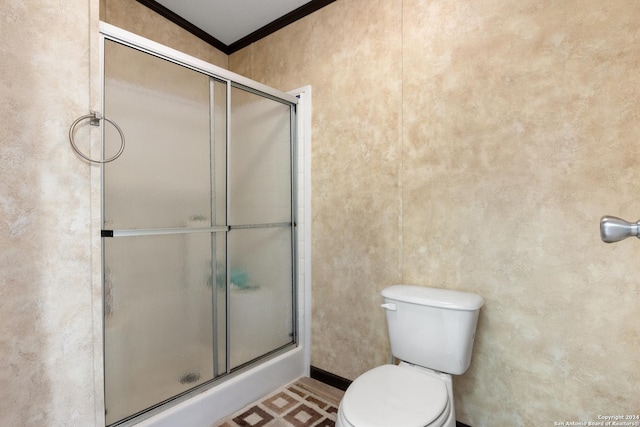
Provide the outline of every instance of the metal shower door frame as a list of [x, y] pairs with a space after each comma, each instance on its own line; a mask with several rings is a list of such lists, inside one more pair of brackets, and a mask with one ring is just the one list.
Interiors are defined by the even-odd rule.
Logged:
[[[100, 55], [101, 67], [100, 71], [101, 81], [104, 82], [104, 40], [110, 40], [204, 74], [210, 77], [210, 96], [213, 97], [213, 81], [217, 80], [226, 84], [226, 169], [227, 182], [226, 187], [226, 219], [228, 224], [230, 190], [228, 177], [230, 173], [229, 153], [232, 136], [230, 123], [231, 117], [231, 88], [239, 88], [282, 103], [290, 105], [291, 177], [291, 223], [292, 273], [293, 341], [292, 345], [297, 346], [299, 337], [297, 281], [298, 276], [297, 265], [297, 184], [296, 140], [297, 134], [296, 111], [297, 97], [274, 89], [267, 86], [146, 39], [105, 23], [100, 22]], [[119, 237], [181, 234], [207, 232], [213, 236], [220, 232], [228, 234], [232, 229], [251, 228], [247, 227], [217, 226], [197, 228], [136, 229], [130, 230], [106, 230], [104, 220], [104, 163], [100, 171], [101, 199], [101, 221], [102, 237]], [[170, 400], [179, 401], [190, 397], [213, 385], [228, 376], [232, 377], [236, 372], [230, 368], [230, 323], [228, 319], [230, 308], [230, 264], [227, 258], [226, 269], [227, 292], [225, 292], [227, 317], [226, 332], [226, 368], [224, 373], [217, 373], [218, 364], [214, 362], [214, 379], [184, 393], [179, 398]], [[128, 425], [139, 421], [159, 411], [153, 410], [147, 415], [136, 416], [115, 424]], [[101, 260], [103, 287], [104, 292], [104, 240], [103, 238]], [[102, 110], [104, 111], [104, 83], [101, 87]], [[229, 241], [227, 237], [225, 252], [229, 254]], [[216, 316], [214, 303], [213, 309], [214, 329]], [[247, 367], [243, 365], [238, 370], [238, 374]], [[212, 260], [212, 268], [215, 268], [215, 256]], [[249, 362], [253, 364], [262, 358], [258, 358]], [[104, 128], [102, 128], [102, 140], [104, 143]], [[277, 355], [280, 349], [276, 349], [273, 355]], [[219, 354], [214, 350], [214, 359]], [[283, 226], [286, 224], [275, 224], [275, 226]], [[103, 155], [104, 159], [104, 144], [102, 144]], [[211, 102], [212, 114], [214, 106]]]

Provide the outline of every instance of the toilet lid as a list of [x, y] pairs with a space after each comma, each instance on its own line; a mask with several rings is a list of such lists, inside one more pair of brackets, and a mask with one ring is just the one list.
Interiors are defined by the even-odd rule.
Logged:
[[412, 369], [403, 368], [395, 365], [383, 365], [367, 372], [356, 379], [349, 387], [345, 394], [341, 403], [345, 418], [352, 424], [356, 426], [381, 427], [397, 426], [410, 427], [423, 427], [434, 421], [447, 408], [448, 396], [446, 387], [443, 381]]

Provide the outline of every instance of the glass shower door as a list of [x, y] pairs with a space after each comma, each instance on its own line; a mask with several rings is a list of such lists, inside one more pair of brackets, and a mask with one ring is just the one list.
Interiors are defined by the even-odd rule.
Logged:
[[231, 266], [230, 283], [230, 366], [234, 369], [256, 358], [294, 342], [293, 312], [294, 308], [292, 248], [293, 230], [292, 195], [292, 113], [289, 105], [260, 96], [242, 88], [233, 87], [231, 93], [231, 143], [229, 149], [229, 190], [230, 194], [229, 223], [229, 261]]
[[[117, 160], [103, 165], [104, 352], [106, 425], [132, 424], [139, 415], [188, 394], [193, 388], [213, 386], [214, 381], [295, 345], [295, 249], [293, 161], [294, 106], [288, 102], [107, 39], [104, 48], [104, 116], [119, 124], [126, 137], [126, 149]], [[110, 126], [104, 128], [105, 148], [119, 143], [120, 135]]]
[[[226, 372], [226, 222], [226, 83], [214, 80], [209, 76], [106, 39], [105, 44], [105, 95], [104, 114], [119, 124], [126, 134], [127, 146], [120, 158], [103, 166], [103, 192], [104, 314], [106, 423], [113, 424], [154, 406]], [[111, 129], [105, 129], [105, 140], [119, 138]]]

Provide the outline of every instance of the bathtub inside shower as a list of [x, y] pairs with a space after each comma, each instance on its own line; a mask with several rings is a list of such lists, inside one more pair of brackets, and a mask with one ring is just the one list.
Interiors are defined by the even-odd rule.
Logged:
[[238, 375], [161, 412], [137, 424], [141, 427], [209, 427], [219, 420], [258, 400], [268, 394], [304, 375], [308, 376], [308, 365], [305, 361], [305, 352], [302, 347], [298, 347], [250, 369]]

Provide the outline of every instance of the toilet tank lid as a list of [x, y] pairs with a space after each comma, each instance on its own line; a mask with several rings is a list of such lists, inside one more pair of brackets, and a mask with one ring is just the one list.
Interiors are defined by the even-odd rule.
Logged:
[[398, 301], [443, 308], [471, 311], [477, 310], [484, 304], [484, 300], [481, 296], [471, 293], [447, 289], [432, 288], [414, 285], [396, 285], [383, 289], [382, 296], [386, 298]]

